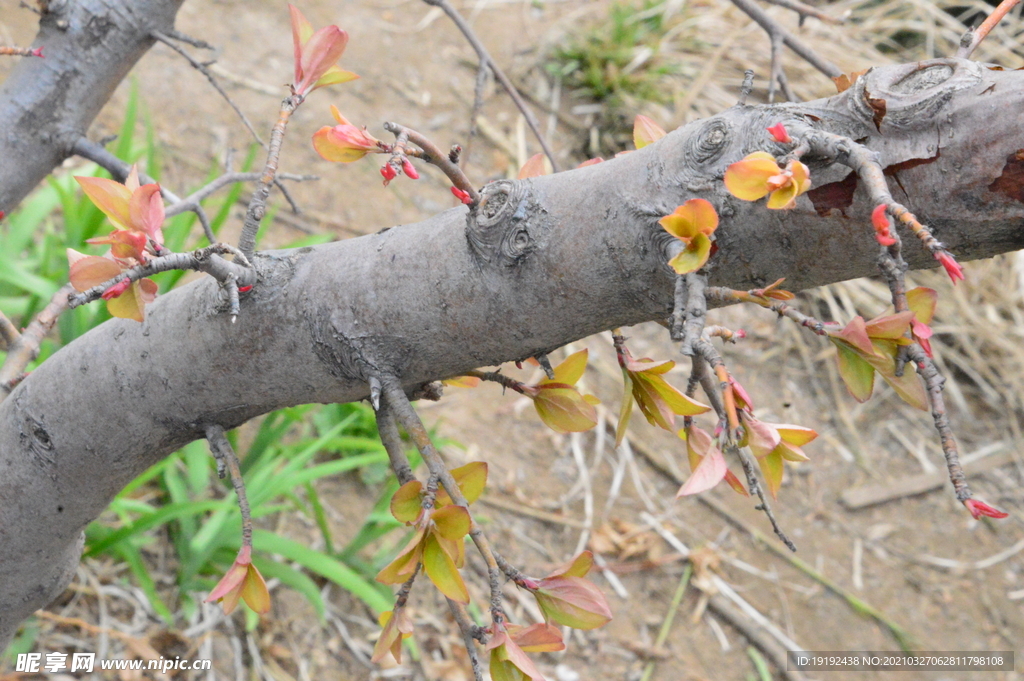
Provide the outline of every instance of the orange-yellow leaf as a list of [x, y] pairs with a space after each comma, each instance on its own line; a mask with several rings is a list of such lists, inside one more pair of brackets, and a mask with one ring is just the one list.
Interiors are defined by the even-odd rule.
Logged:
[[437, 533], [443, 538], [453, 541], [460, 540], [468, 534], [471, 524], [471, 520], [468, 510], [464, 507], [451, 504], [433, 511], [431, 518], [435, 525]]
[[637, 115], [634, 121], [633, 136], [635, 148], [640, 149], [664, 137], [667, 133], [650, 118], [643, 115]]
[[674, 212], [660, 219], [659, 224], [668, 232], [679, 239], [688, 240], [700, 234], [707, 236], [711, 234], [716, 230], [719, 220], [717, 213], [710, 202], [701, 198], [695, 198], [687, 201], [676, 208]]
[[145, 315], [145, 305], [155, 299], [158, 287], [151, 279], [142, 279], [131, 284], [124, 293], [117, 297], [107, 300], [107, 310], [113, 317], [133, 319], [140, 322], [144, 321]]
[[411, 523], [415, 521], [423, 510], [421, 500], [422, 483], [417, 480], [411, 480], [400, 487], [393, 496], [390, 505], [391, 514], [400, 522]]
[[914, 316], [914, 312], [909, 310], [904, 312], [875, 318], [865, 323], [865, 331], [870, 338], [875, 339], [884, 339], [895, 340], [903, 337], [909, 328]]
[[933, 289], [922, 287], [918, 287], [907, 291], [906, 297], [909, 309], [915, 313], [917, 320], [921, 323], [926, 325], [931, 323], [937, 305], [938, 293]]
[[[466, 500], [470, 504], [474, 503], [482, 494], [486, 486], [488, 470], [487, 462], [477, 462], [470, 463], [452, 470], [451, 473]], [[437, 492], [435, 506], [441, 507], [452, 503], [450, 496], [442, 487]]]
[[553, 369], [554, 377], [553, 381], [546, 379], [542, 380], [541, 384], [553, 382], [562, 383], [572, 386], [582, 377], [586, 369], [589, 353], [589, 349], [584, 349], [570, 355], [557, 366]]
[[698, 234], [691, 239], [685, 248], [673, 257], [667, 264], [678, 274], [687, 274], [698, 270], [705, 265], [710, 255], [712, 243], [708, 237], [702, 234]]
[[771, 191], [768, 182], [769, 178], [779, 175], [782, 171], [775, 159], [770, 153], [759, 151], [751, 154], [741, 160], [730, 165], [727, 169], [724, 176], [724, 182], [727, 189], [732, 195], [742, 200], [754, 201], [764, 197]]
[[97, 256], [87, 256], [71, 249], [66, 249], [69, 261], [69, 275], [70, 281], [76, 290], [82, 292], [108, 281], [122, 272], [121, 266], [111, 259]]
[[133, 192], [124, 185], [109, 179], [92, 177], [74, 176], [76, 180], [90, 199], [108, 218], [116, 226], [122, 229], [127, 229], [130, 223], [129, 212], [129, 203]]
[[481, 380], [479, 377], [459, 375], [442, 381], [443, 384], [451, 387], [470, 388], [475, 388], [480, 384]]
[[533, 593], [546, 619], [562, 625], [585, 630], [597, 628], [611, 620], [612, 614], [606, 600], [598, 587], [587, 580], [579, 577], [564, 576], [547, 578], [540, 581], [540, 587]]

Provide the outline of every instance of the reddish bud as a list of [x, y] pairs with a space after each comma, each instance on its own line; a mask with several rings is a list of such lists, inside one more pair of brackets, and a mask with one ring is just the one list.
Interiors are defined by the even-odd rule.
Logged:
[[37, 57], [44, 58], [43, 51], [43, 47], [39, 47], [31, 51], [31, 55]]
[[747, 335], [744, 329], [738, 329], [733, 333], [733, 337], [739, 339], [743, 339], [747, 337]]
[[384, 179], [384, 185], [387, 186], [397, 175], [397, 173], [393, 167], [388, 162], [379, 170]]
[[126, 278], [110, 287], [103, 292], [101, 296], [103, 300], [110, 300], [118, 297], [127, 291], [132, 283], [130, 279]]
[[944, 268], [954, 285], [960, 280], [965, 280], [962, 268], [952, 255], [945, 251], [941, 251], [934, 256]]
[[469, 193], [456, 187], [452, 186], [450, 189], [453, 195], [463, 203], [467, 205], [471, 203], [471, 199]]
[[962, 502], [969, 511], [974, 519], [978, 519], [982, 516], [985, 516], [999, 519], [1008, 517], [1007, 513], [999, 510], [978, 499], [970, 498]]
[[5, 212], [4, 211], [0, 211], [0, 220], [4, 219], [5, 216]]
[[876, 232], [876, 239], [880, 245], [888, 247], [893, 245], [897, 242], [892, 236], [890, 230], [890, 221], [887, 212], [887, 206], [883, 204], [879, 204], [872, 212], [872, 223]]
[[783, 124], [780, 122], [775, 125], [767, 128], [767, 130], [776, 141], [780, 143], [788, 144], [792, 143], [792, 139]]
[[244, 293], [249, 291], [254, 287], [251, 285], [247, 286], [243, 286], [237, 288], [239, 293]]
[[419, 178], [418, 173], [412, 163], [407, 159], [403, 159], [402, 164], [402, 168], [404, 173], [411, 179], [415, 180]]

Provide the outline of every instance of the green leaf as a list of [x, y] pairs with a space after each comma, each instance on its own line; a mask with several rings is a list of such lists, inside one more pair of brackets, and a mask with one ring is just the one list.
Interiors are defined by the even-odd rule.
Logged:
[[863, 357], [859, 352], [846, 343], [833, 338], [831, 338], [837, 349], [838, 368], [841, 377], [851, 395], [859, 402], [864, 402], [872, 395], [874, 383], [874, 368]]
[[[423, 558], [424, 570], [431, 581], [446, 597], [461, 603], [469, 603], [469, 594], [452, 557], [445, 552], [433, 534], [428, 534], [424, 543]], [[460, 508], [450, 506], [446, 508]]]
[[762, 473], [767, 487], [773, 498], [777, 498], [777, 495], [782, 483], [784, 468], [783, 458], [778, 451], [774, 451], [768, 455], [757, 459], [760, 465]]

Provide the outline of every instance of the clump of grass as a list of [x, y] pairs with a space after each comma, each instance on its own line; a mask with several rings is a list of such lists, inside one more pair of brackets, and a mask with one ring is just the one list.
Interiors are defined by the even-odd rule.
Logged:
[[563, 80], [575, 98], [603, 105], [595, 123], [601, 134], [597, 146], [589, 150], [590, 154], [613, 153], [629, 148], [633, 117], [648, 102], [667, 104], [673, 99], [665, 81], [679, 72], [678, 63], [663, 54], [662, 44], [678, 21], [678, 17], [664, 10], [667, 3], [645, 0], [641, 3], [616, 3], [611, 7], [608, 17], [590, 30], [575, 37], [567, 44], [556, 49], [548, 65], [548, 71]]

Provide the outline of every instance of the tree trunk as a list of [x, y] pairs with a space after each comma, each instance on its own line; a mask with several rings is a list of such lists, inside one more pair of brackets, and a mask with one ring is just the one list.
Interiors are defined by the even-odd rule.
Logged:
[[[807, 159], [816, 188], [789, 211], [774, 211], [727, 196], [721, 180], [726, 166], [758, 148], [779, 151], [764, 129], [775, 122], [800, 120], [861, 141], [878, 152], [894, 193], [961, 259], [981, 258], [1024, 247], [1024, 72], [1001, 72], [967, 61], [935, 60], [873, 70], [842, 94], [825, 100], [778, 106], [737, 106], [713, 118], [689, 124], [649, 147], [588, 168], [517, 182], [498, 181], [484, 188], [485, 202], [475, 218], [463, 206], [422, 221], [339, 243], [257, 256], [260, 281], [244, 299], [237, 324], [230, 323], [223, 297], [210, 277], [170, 293], [149, 306], [145, 323], [114, 319], [68, 345], [30, 375], [0, 407], [0, 648], [22, 619], [60, 593], [75, 571], [85, 527], [133, 477], [176, 448], [202, 436], [208, 423], [232, 428], [273, 409], [310, 402], [345, 402], [367, 397], [367, 377], [377, 371], [395, 372], [410, 391], [431, 380], [530, 356], [612, 327], [665, 318], [671, 310], [674, 275], [665, 263], [669, 237], [656, 222], [690, 197], [710, 199], [721, 216], [710, 283], [747, 290], [785, 277], [791, 291], [877, 273], [870, 201], [845, 169], [827, 159]], [[0, 126], [9, 140], [28, 134], [6, 104], [0, 106]], [[906, 234], [904, 253], [913, 268], [936, 263]], [[22, 197], [26, 181], [0, 173], [0, 197]]]
[[71, 146], [83, 135], [123, 78], [154, 42], [151, 32], [173, 33], [175, 16], [184, 0], [48, 0], [48, 9], [40, 18], [40, 30], [32, 46], [44, 48], [44, 59], [26, 58], [21, 60], [0, 88], [0, 211], [10, 211], [58, 165], [71, 154]]

